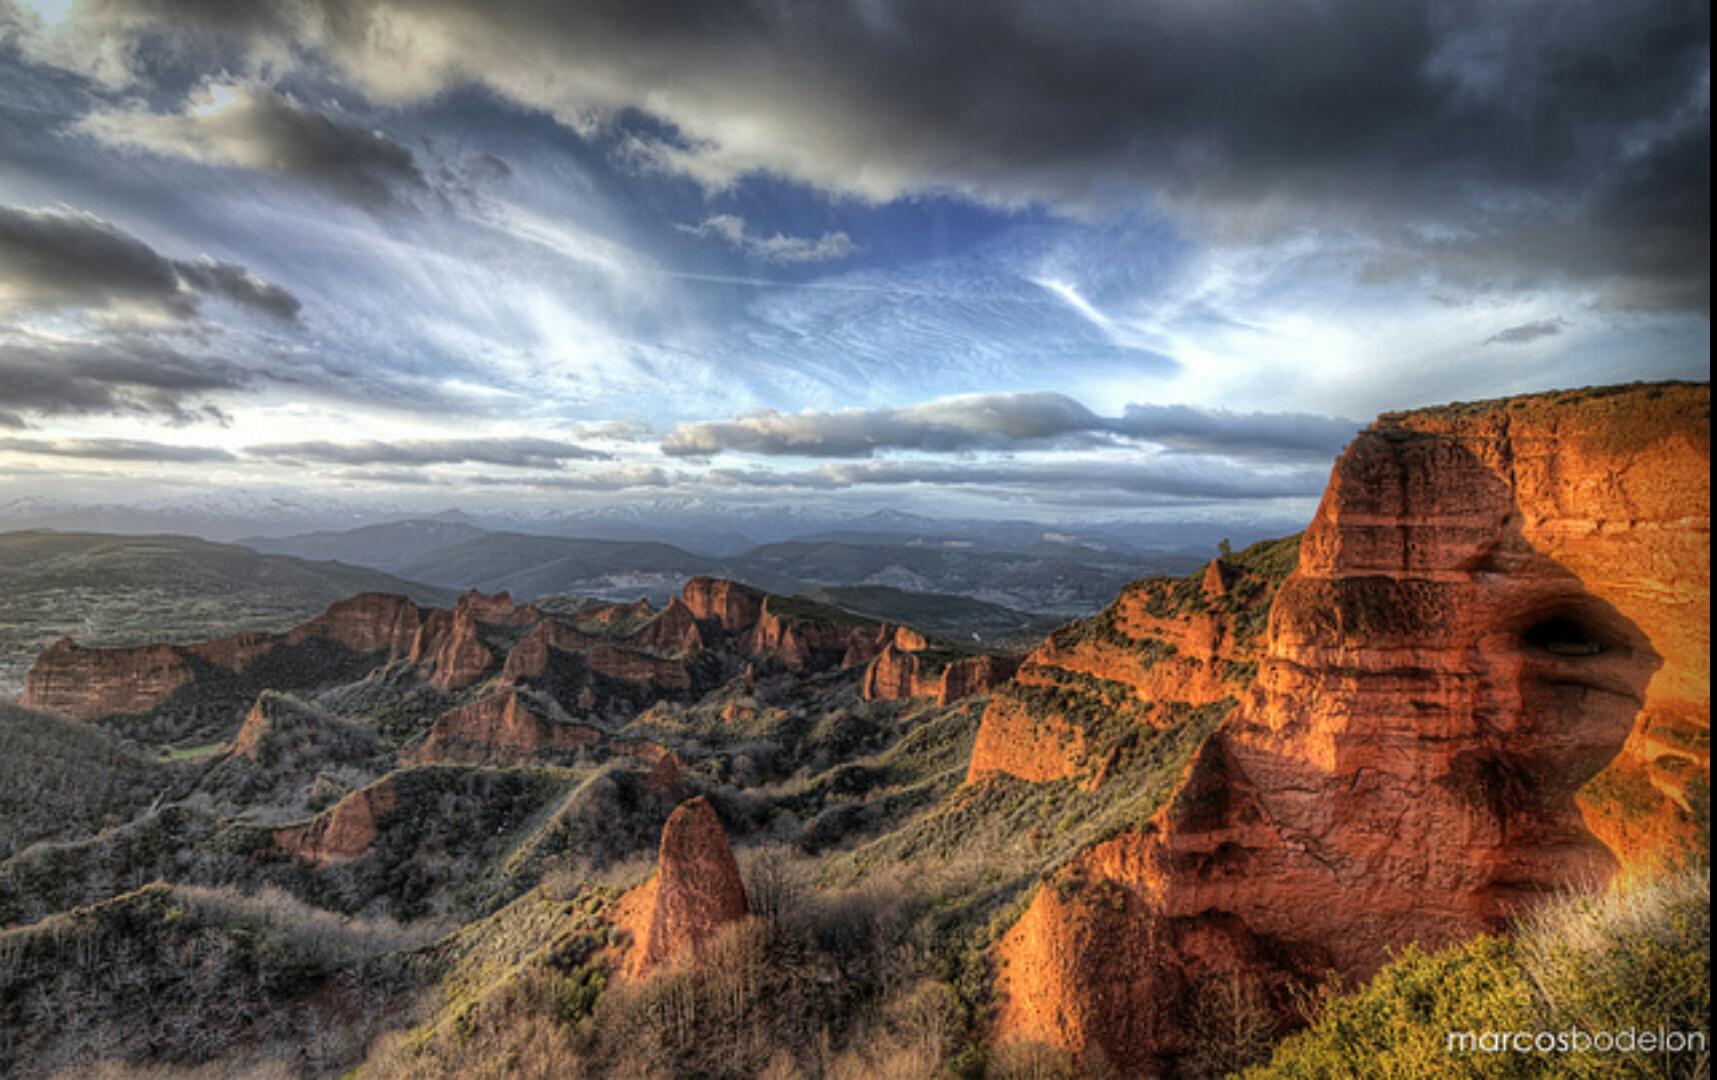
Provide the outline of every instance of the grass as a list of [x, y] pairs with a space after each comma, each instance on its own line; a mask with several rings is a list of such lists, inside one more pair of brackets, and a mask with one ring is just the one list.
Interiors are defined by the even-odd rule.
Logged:
[[1522, 919], [1512, 937], [1483, 937], [1430, 954], [1411, 947], [1355, 994], [1328, 993], [1312, 1003], [1313, 1024], [1278, 1047], [1269, 1063], [1247, 1072], [1248, 1080], [1307, 1078], [1533, 1078], [1691, 1077], [1709, 1074], [1710, 1054], [1626, 1054], [1450, 1051], [1446, 1032], [1590, 1032], [1651, 1031], [1708, 1032], [1710, 1003], [1709, 870], [1701, 865], [1621, 890], [1568, 894]]
[[351, 920], [312, 910], [276, 890], [253, 894], [152, 884], [101, 903], [56, 916], [36, 926], [0, 932], [0, 1031], [0, 1074], [30, 1078], [59, 1070], [87, 1076], [102, 1059], [146, 1060], [187, 1067], [229, 1059], [234, 1073], [247, 1058], [296, 1059], [313, 1075], [355, 1065], [373, 1033], [392, 1019], [395, 1011], [386, 1004], [418, 983], [411, 951], [426, 943], [429, 933], [404, 929], [385, 920]]
[[21, 687], [23, 675], [37, 654], [59, 637], [69, 635], [86, 645], [130, 645], [164, 641], [185, 643], [251, 630], [283, 630], [323, 610], [335, 601], [366, 590], [403, 593], [425, 603], [450, 603], [451, 591], [420, 585], [370, 569], [259, 554], [246, 548], [178, 536], [112, 536], [99, 534], [23, 531], [0, 534], [0, 594], [7, 598], [0, 616], [0, 692]]
[[231, 744], [227, 740], [196, 745], [166, 748], [162, 756], [169, 761], [178, 762], [194, 762], [207, 760], [225, 752]]

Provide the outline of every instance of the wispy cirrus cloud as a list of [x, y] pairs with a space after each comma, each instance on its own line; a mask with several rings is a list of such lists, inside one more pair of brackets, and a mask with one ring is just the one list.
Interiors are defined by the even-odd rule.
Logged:
[[860, 249], [844, 231], [827, 232], [816, 238], [792, 236], [777, 232], [765, 235], [753, 232], [743, 218], [730, 214], [714, 215], [695, 225], [677, 225], [676, 229], [693, 236], [716, 239], [747, 257], [770, 263], [797, 264], [823, 263], [847, 258], [857, 253]]

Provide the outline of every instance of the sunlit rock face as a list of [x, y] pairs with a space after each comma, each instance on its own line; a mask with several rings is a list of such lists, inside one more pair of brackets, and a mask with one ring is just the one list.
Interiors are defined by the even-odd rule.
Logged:
[[747, 917], [749, 907], [740, 872], [719, 817], [705, 798], [697, 797], [678, 805], [664, 825], [655, 876], [622, 899], [622, 923], [632, 938], [624, 969], [635, 978], [669, 965], [694, 961], [703, 945], [722, 928]]
[[[1081, 934], [1057, 912], [1083, 918], [1070, 886], [1050, 882], [998, 950], [1003, 1037], [1036, 1039], [1140, 1069], [1186, 1050], [1196, 983], [1234, 970], [1259, 981], [1285, 1009], [1284, 987], [1329, 968], [1364, 979], [1407, 942], [1435, 944], [1499, 928], [1510, 914], [1550, 891], [1646, 869], [1685, 847], [1692, 835], [1691, 802], [1709, 788], [1709, 388], [1660, 386], [1540, 396], [1382, 417], [1340, 457], [1294, 572], [1273, 602], [1261, 670], [1242, 702], [1195, 759], [1177, 794], [1145, 830], [1117, 838], [1085, 854], [1058, 879], [1119, 889], [1119, 914], [1104, 935]], [[1148, 1031], [1097, 1002], [1126, 1002], [1151, 1014]], [[1190, 924], [1202, 927], [1198, 949], [1179, 944]]]

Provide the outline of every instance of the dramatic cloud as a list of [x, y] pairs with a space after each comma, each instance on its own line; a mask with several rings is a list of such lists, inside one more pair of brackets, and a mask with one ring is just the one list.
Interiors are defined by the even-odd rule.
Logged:
[[278, 173], [324, 186], [355, 202], [376, 207], [394, 201], [397, 190], [427, 187], [411, 152], [384, 134], [342, 119], [333, 118], [258, 84], [223, 82], [204, 85], [178, 113], [160, 114], [136, 111], [94, 113], [80, 122], [80, 129], [107, 143], [217, 165], [227, 165]]
[[52, 439], [0, 438], [0, 451], [41, 456], [102, 460], [119, 462], [188, 463], [228, 462], [236, 460], [230, 452], [216, 448], [177, 445], [135, 440], [111, 438], [76, 439]]
[[147, 244], [110, 223], [85, 212], [66, 209], [36, 210], [0, 206], [0, 310], [72, 308], [145, 311], [183, 319], [195, 312], [200, 294], [215, 294], [274, 318], [291, 321], [301, 306], [296, 296], [255, 276], [244, 268], [208, 258], [184, 261], [164, 257]]
[[1359, 430], [1355, 421], [1306, 414], [1222, 412], [1182, 406], [1129, 405], [1120, 418], [1102, 418], [1071, 398], [1051, 392], [955, 396], [903, 408], [790, 413], [763, 411], [727, 421], [680, 424], [663, 441], [662, 450], [674, 456], [705, 456], [727, 451], [811, 457], [865, 457], [877, 450], [952, 451], [982, 450], [1068, 437], [1114, 435], [1176, 447], [1247, 454], [1263, 451], [1332, 456]]
[[[214, 67], [237, 51], [255, 70], [313, 54], [377, 101], [419, 101], [460, 84], [478, 84], [588, 135], [623, 127], [628, 156], [721, 189], [748, 175], [782, 177], [879, 203], [912, 194], [955, 192], [1004, 207], [1039, 202], [1081, 215], [1151, 197], [1219, 234], [1311, 227], [1366, 236], [1379, 273], [1438, 272], [1477, 288], [1538, 277], [1583, 280], [1629, 306], [1705, 310], [1709, 262], [1709, 5], [1696, 0], [1611, 4], [1441, 2], [1093, 0], [1074, 9], [1024, 0], [987, 4], [876, 0], [806, 6], [719, 0], [692, 11], [666, 0], [600, 5], [531, 0], [401, 5], [380, 0], [274, 0], [213, 11], [201, 0], [114, 0], [79, 8], [68, 31], [90, 56], [129, 58], [133, 74], [146, 67], [136, 42], [168, 43]], [[161, 138], [204, 145], [179, 130], [199, 120], [164, 129]]]
[[1519, 345], [1561, 334], [1567, 325], [1564, 319], [1553, 318], [1525, 323], [1509, 327], [1492, 335], [1483, 344]]
[[254, 445], [244, 451], [254, 457], [297, 462], [312, 462], [353, 466], [421, 466], [473, 463], [523, 468], [555, 468], [571, 460], [608, 460], [611, 455], [575, 444], [550, 439], [494, 437], [490, 438], [347, 442], [311, 441]]
[[768, 236], [759, 236], [749, 231], [746, 222], [738, 216], [725, 214], [710, 217], [698, 225], [678, 225], [678, 229], [691, 235], [717, 239], [748, 257], [768, 262], [791, 264], [819, 263], [846, 258], [858, 252], [858, 247], [845, 232], [829, 232], [816, 239], [788, 236], [778, 232]]
[[250, 372], [224, 358], [183, 353], [150, 341], [99, 343], [0, 342], [0, 413], [53, 415], [137, 415], [180, 425], [209, 420], [224, 420], [224, 414], [205, 399], [211, 394], [248, 389], [254, 380]]

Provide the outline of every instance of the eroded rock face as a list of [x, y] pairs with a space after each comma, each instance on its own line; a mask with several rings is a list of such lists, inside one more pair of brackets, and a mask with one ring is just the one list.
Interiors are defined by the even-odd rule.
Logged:
[[304, 824], [276, 830], [272, 837], [275, 848], [321, 870], [354, 859], [367, 852], [378, 835], [385, 815], [399, 805], [392, 775], [347, 795], [335, 805]]
[[746, 917], [749, 909], [740, 873], [719, 818], [706, 800], [699, 796], [676, 807], [663, 829], [656, 876], [637, 890], [623, 904], [636, 939], [627, 968], [634, 977], [662, 966], [693, 959], [701, 946], [721, 928]]
[[982, 720], [967, 777], [969, 784], [1000, 773], [1035, 782], [1080, 777], [1095, 783], [1112, 772], [1111, 748], [1129, 724], [1164, 728], [1211, 709], [1224, 711], [1246, 692], [1264, 652], [1266, 616], [1277, 590], [1295, 562], [1296, 538], [1264, 544], [1225, 561], [1214, 561], [1202, 574], [1182, 579], [1150, 579], [1129, 584], [1111, 606], [1090, 619], [1060, 629], [1024, 658], [1010, 684], [991, 697]]
[[628, 639], [630, 643], [651, 652], [666, 656], [682, 656], [699, 652], [704, 648], [704, 642], [697, 623], [697, 619], [690, 607], [678, 598], [673, 598], [659, 615], [655, 616]]
[[486, 642], [481, 631], [478, 607], [469, 603], [469, 594], [459, 601], [445, 620], [439, 620], [414, 644], [413, 657], [430, 668], [429, 683], [445, 693], [471, 685], [484, 677], [501, 659]]
[[[1681, 386], [1551, 395], [1384, 417], [1343, 453], [1291, 577], [1274, 600], [1262, 669], [1241, 704], [1199, 753], [1178, 792], [1145, 832], [1120, 836], [1083, 855], [1059, 879], [1107, 882], [1140, 914], [1092, 943], [1066, 927], [1053, 881], [998, 950], [1008, 995], [1001, 1035], [1042, 1038], [1077, 1052], [1098, 1044], [1124, 1068], [1146, 1068], [1185, 1045], [1189, 995], [1173, 979], [1200, 970], [1172, 927], [1221, 924], [1229, 956], [1206, 947], [1202, 979], [1234, 970], [1274, 988], [1329, 968], [1363, 980], [1405, 943], [1437, 944], [1492, 929], [1545, 892], [1652, 865], [1691, 829], [1685, 801], [1695, 780], [1708, 784], [1709, 388]], [[1109, 1016], [1096, 995], [1121, 992], [1157, 1026], [1136, 1032]], [[1076, 977], [1112, 951], [1139, 957], [1123, 979]]]
[[687, 581], [682, 591], [683, 602], [695, 618], [701, 620], [714, 620], [728, 633], [739, 634], [751, 629], [761, 614], [764, 593], [730, 580], [705, 577], [697, 577]]
[[931, 698], [940, 706], [946, 706], [963, 699], [988, 693], [1012, 678], [1021, 663], [1021, 657], [1002, 655], [974, 655], [953, 659], [928, 652], [929, 646], [917, 632], [903, 631], [912, 635], [908, 640], [915, 648], [902, 648], [898, 634], [867, 664], [861, 686], [861, 696], [868, 700], [906, 700], [916, 698]]
[[332, 605], [325, 613], [282, 634], [245, 633], [193, 644], [87, 649], [65, 637], [43, 652], [27, 674], [21, 703], [27, 707], [62, 712], [81, 720], [147, 712], [201, 682], [234, 683], [268, 660], [267, 680], [273, 688], [287, 689], [313, 685], [331, 669], [346, 670], [330, 661], [330, 653], [345, 653], [343, 660], [361, 664], [385, 662], [408, 654], [423, 612], [406, 597], [381, 594], [361, 594]]
[[857, 667], [868, 663], [896, 638], [896, 628], [838, 613], [840, 617], [832, 619], [798, 613], [777, 597], [764, 594], [757, 618], [744, 639], [744, 648], [754, 655], [772, 658], [794, 672]]
[[564, 759], [603, 741], [603, 732], [590, 725], [553, 720], [519, 693], [510, 690], [491, 695], [469, 705], [450, 710], [437, 719], [422, 743], [401, 754], [402, 763], [417, 765], [439, 763], [482, 764], [529, 764]]
[[287, 640], [294, 642], [315, 639], [332, 641], [359, 653], [383, 652], [390, 661], [408, 655], [422, 623], [424, 611], [404, 596], [378, 593], [363, 593], [335, 603], [323, 614], [287, 633]]
[[83, 721], [112, 714], [142, 712], [160, 703], [196, 678], [192, 662], [182, 649], [168, 645], [118, 649], [83, 648], [68, 637], [58, 640], [38, 657], [26, 676], [21, 703], [24, 707], [61, 712]]

